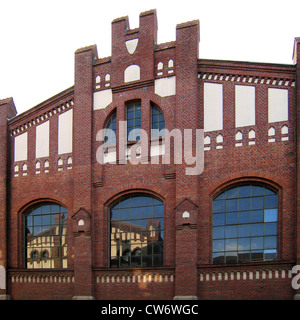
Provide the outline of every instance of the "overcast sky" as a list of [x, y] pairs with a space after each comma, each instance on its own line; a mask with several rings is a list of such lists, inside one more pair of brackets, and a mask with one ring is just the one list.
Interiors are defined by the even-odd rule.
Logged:
[[233, 0], [186, 0], [182, 1], [172, 0], [147, 1], [137, 0], [79, 0], [54, 0], [50, 1], [38, 0], [0, 0], [0, 40], [0, 99], [13, 97], [18, 113], [22, 113], [74, 84], [74, 52], [80, 47], [97, 44], [99, 58], [111, 55], [111, 21], [118, 17], [129, 16], [130, 28], [138, 27], [140, 13], [152, 9], [157, 9], [158, 27], [158, 42], [161, 43], [175, 40], [176, 24], [196, 19], [200, 19], [200, 58], [292, 64], [293, 45], [295, 37], [300, 37], [300, 0], [253, 0], [249, 1]]

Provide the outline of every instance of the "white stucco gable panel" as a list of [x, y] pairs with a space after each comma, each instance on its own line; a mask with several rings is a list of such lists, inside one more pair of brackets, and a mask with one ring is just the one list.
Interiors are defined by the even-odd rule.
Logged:
[[169, 77], [157, 79], [155, 81], [155, 94], [156, 94], [162, 97], [172, 96], [176, 94], [176, 76], [171, 76], [173, 77]]
[[50, 128], [49, 121], [47, 121], [37, 126], [36, 127], [36, 158], [47, 157], [49, 156], [50, 143], [49, 139], [50, 135]]
[[103, 109], [107, 107], [111, 102], [112, 104], [112, 92], [111, 88], [106, 90], [94, 92], [93, 103], [93, 108], [94, 110]]
[[131, 65], [127, 67], [124, 72], [124, 81], [125, 83], [129, 82], [136, 81], [140, 80], [140, 67], [137, 65]]
[[59, 115], [58, 122], [58, 154], [60, 154], [71, 153], [73, 149], [73, 110], [71, 109]]
[[5, 290], [6, 288], [6, 272], [4, 266], [1, 266], [0, 264], [0, 289]]
[[287, 121], [288, 119], [288, 90], [286, 89], [270, 88], [268, 90], [268, 123], [283, 121]]
[[129, 40], [125, 42], [127, 50], [129, 54], [133, 54], [135, 51], [137, 47], [138, 43], [138, 39], [137, 38], [135, 39]]
[[15, 137], [14, 142], [14, 161], [26, 161], [27, 159], [27, 150], [28, 136], [27, 132], [24, 133], [19, 135]]

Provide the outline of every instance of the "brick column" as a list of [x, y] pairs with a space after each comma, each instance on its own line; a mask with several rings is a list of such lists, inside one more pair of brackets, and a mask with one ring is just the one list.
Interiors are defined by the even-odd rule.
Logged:
[[[300, 80], [299, 82], [300, 76], [300, 38], [295, 38], [294, 57], [294, 63], [297, 63], [296, 72], [296, 127], [299, 130], [296, 130], [297, 157], [297, 161], [296, 165], [297, 167], [296, 182], [296, 216], [297, 214], [296, 221], [296, 264], [300, 266], [300, 132], [299, 128], [300, 124]], [[294, 299], [300, 300], [300, 289], [295, 290], [295, 294]]]
[[[73, 174], [74, 179], [73, 206], [73, 212], [77, 216], [79, 212], [88, 212], [92, 214], [92, 144], [93, 138], [92, 133], [93, 107], [93, 62], [97, 55], [97, 50], [96, 45], [79, 49], [75, 53], [75, 75], [74, 98], [73, 123]], [[75, 280], [74, 295], [74, 299], [89, 299], [93, 297], [92, 253], [91, 236], [90, 232], [74, 239], [74, 274]]]
[[10, 204], [8, 195], [9, 181], [10, 164], [9, 139], [7, 123], [7, 119], [8, 119], [16, 115], [16, 111], [14, 103], [12, 98], [8, 98], [10, 99], [0, 100], [0, 169], [0, 238], [0, 300], [5, 299], [9, 299], [7, 288], [7, 258], [8, 254], [7, 249], [7, 225], [9, 208]]
[[[176, 166], [176, 202], [177, 206], [176, 215], [176, 269], [175, 274], [176, 280], [175, 295], [174, 299], [187, 299], [197, 298], [197, 249], [198, 245], [197, 241], [198, 193], [198, 175], [188, 175], [185, 168], [194, 166], [185, 164], [184, 156], [182, 154], [183, 164]], [[181, 130], [183, 139], [183, 150], [186, 142], [184, 138], [184, 129], [192, 129], [192, 138], [193, 154], [195, 157], [196, 143], [196, 129], [199, 128], [198, 124], [199, 120], [198, 113], [198, 80], [197, 82], [198, 68], [199, 32], [199, 21], [193, 21], [177, 25], [176, 32], [176, 56], [175, 60], [176, 76], [176, 128]]]
[[198, 206], [188, 200], [184, 200], [175, 210], [176, 232], [176, 263], [175, 286], [175, 295], [174, 300], [182, 300], [186, 299], [191, 300], [196, 300], [197, 299], [197, 245], [198, 247], [197, 234]]

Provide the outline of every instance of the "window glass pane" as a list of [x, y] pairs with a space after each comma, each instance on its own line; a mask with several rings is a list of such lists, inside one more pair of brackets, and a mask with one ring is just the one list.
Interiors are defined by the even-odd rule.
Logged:
[[231, 200], [227, 200], [226, 203], [226, 209], [228, 212], [233, 211], [237, 211], [238, 207], [238, 203], [237, 199], [233, 199]]
[[271, 260], [271, 261], [276, 259], [277, 255], [277, 250], [264, 250], [264, 257], [265, 261]]
[[254, 237], [252, 238], [251, 239], [251, 249], [263, 249], [264, 245], [264, 238], [262, 237]]
[[238, 236], [241, 237], [249, 237], [250, 235], [251, 225], [249, 224], [242, 224], [244, 225], [239, 225], [238, 228]]
[[264, 224], [259, 223], [257, 224], [252, 224], [251, 233], [252, 236], [263, 236], [264, 234]]
[[264, 248], [269, 249], [276, 248], [277, 246], [277, 238], [274, 236], [268, 236], [270, 237], [265, 237], [265, 239]]
[[262, 197], [254, 197], [256, 198], [252, 198], [252, 209], [254, 210], [259, 209], [263, 209], [263, 204], [264, 200], [263, 202], [264, 198]]
[[215, 199], [216, 200], [226, 199], [225, 198], [225, 192], [222, 192], [222, 193], [218, 195]]
[[265, 196], [265, 207], [266, 209], [271, 208], [277, 208], [277, 204], [278, 198], [277, 200], [277, 195], [273, 195], [269, 196]]
[[242, 252], [238, 252], [238, 261], [241, 263], [243, 263], [251, 261], [250, 255], [250, 251], [240, 251]]
[[233, 188], [226, 191], [226, 197], [227, 199], [236, 198], [238, 197], [238, 188]]
[[225, 260], [224, 252], [220, 252], [222, 253], [213, 253], [213, 263], [218, 264], [224, 264]]
[[214, 214], [213, 219], [213, 225], [216, 226], [224, 225], [225, 223], [225, 214]]
[[239, 212], [239, 222], [240, 224], [245, 223], [250, 223], [251, 219], [251, 212], [249, 211], [245, 211], [247, 212]]
[[238, 249], [239, 251], [250, 250], [250, 246], [251, 240], [250, 238], [239, 238], [238, 241]]
[[225, 212], [225, 201], [221, 200], [222, 201], [214, 201], [213, 204], [213, 212], [216, 213], [221, 212]]
[[250, 192], [251, 194], [251, 187], [250, 185], [246, 185], [244, 186], [240, 186], [239, 189], [239, 197], [241, 198], [245, 197], [249, 197], [251, 196]]
[[237, 239], [227, 239], [225, 245], [226, 251], [233, 251], [237, 250]]
[[223, 227], [214, 227], [213, 230], [213, 239], [217, 239], [224, 238], [225, 236], [225, 228]]
[[226, 238], [236, 238], [237, 236], [237, 227], [236, 225], [234, 226], [226, 226]]
[[251, 199], [249, 198], [241, 198], [243, 199], [239, 199], [239, 209], [240, 211], [249, 210], [251, 209]]
[[236, 263], [237, 263], [237, 252], [226, 252], [226, 258], [225, 256], [226, 262], [227, 264]]
[[277, 233], [277, 224], [276, 222], [274, 223], [266, 223], [265, 226], [265, 235], [276, 235]]
[[263, 250], [253, 250], [255, 251], [251, 251], [251, 261], [263, 261], [264, 259], [264, 255]]
[[225, 241], [223, 240], [215, 240], [213, 243], [213, 251], [216, 252], [221, 252], [225, 250]]
[[230, 212], [232, 213], [227, 213], [226, 216], [226, 223], [229, 224], [237, 224], [238, 220], [238, 213], [236, 212]]
[[264, 211], [264, 221], [266, 222], [270, 222], [277, 221], [277, 209], [267, 209], [265, 210]]
[[264, 191], [265, 192], [263, 187], [259, 186], [252, 185], [252, 196], [260, 196], [264, 195]]
[[252, 223], [259, 222], [263, 222], [264, 220], [264, 214], [263, 210], [258, 210], [256, 211], [252, 211], [251, 220]]

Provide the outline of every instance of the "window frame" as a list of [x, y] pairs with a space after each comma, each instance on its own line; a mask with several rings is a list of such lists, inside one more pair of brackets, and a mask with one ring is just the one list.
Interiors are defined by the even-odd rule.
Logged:
[[[125, 116], [127, 128], [126, 135], [126, 140], [127, 144], [129, 144], [137, 142], [141, 140], [141, 133], [140, 131], [139, 139], [130, 139], [129, 141], [129, 136], [131, 131], [137, 129], [142, 130], [142, 107], [141, 100], [136, 100], [128, 102], [125, 105]], [[134, 117], [129, 119], [128, 116], [128, 111], [130, 107], [134, 107]], [[129, 120], [133, 120], [134, 124], [133, 126], [129, 126], [128, 123]], [[135, 117], [135, 115], [137, 111], [140, 111], [140, 117]], [[138, 127], [136, 124], [136, 120], [139, 119], [140, 119], [140, 124]], [[136, 107], [139, 107], [139, 110], [136, 110]], [[130, 130], [129, 132], [129, 128], [131, 128]]]
[[[145, 193], [141, 191], [136, 191], [132, 193], [130, 192], [123, 195], [119, 196], [111, 201], [106, 207], [107, 217], [107, 242], [106, 240], [107, 248], [107, 255], [108, 253], [107, 264], [108, 268], [113, 269], [111, 268], [116, 268], [120, 270], [127, 268], [158, 268], [164, 266], [165, 258], [165, 229], [166, 231], [165, 222], [165, 203], [163, 199], [156, 195], [151, 193]], [[143, 197], [152, 198], [160, 202], [160, 204], [162, 207], [162, 215], [156, 218], [163, 221], [163, 225], [159, 232], [163, 232], [162, 243], [162, 251], [160, 254], [161, 264], [157, 265], [153, 264], [153, 252], [151, 256], [152, 261], [152, 265], [148, 266], [138, 265], [133, 265], [132, 262], [122, 266], [120, 263], [120, 259], [123, 257], [120, 254], [119, 263], [115, 264], [112, 264], [112, 260], [113, 256], [111, 250], [112, 246], [111, 242], [111, 238], [113, 234], [111, 231], [111, 214], [112, 210], [115, 206], [121, 202], [132, 197], [134, 198], [137, 197]], [[131, 252], [138, 252], [142, 250], [142, 247], [136, 246], [132, 248]], [[141, 220], [146, 220], [146, 218], [141, 218]], [[147, 231], [150, 235], [151, 230]], [[143, 257], [148, 256], [144, 254]], [[133, 221], [129, 219], [128, 221]], [[122, 221], [121, 219], [118, 221]]]
[[[64, 255], [63, 252], [68, 243], [68, 211], [66, 207], [62, 204], [49, 199], [45, 199], [30, 204], [25, 207], [21, 212], [20, 219], [22, 230], [21, 235], [22, 233], [21, 250], [22, 254], [20, 256], [21, 260], [21, 264], [25, 269], [30, 270], [48, 270], [67, 269], [68, 267], [68, 254]], [[49, 221], [51, 221], [50, 215], [51, 217], [52, 215], [55, 223], [55, 215], [59, 214], [59, 222], [58, 226], [59, 230], [59, 245], [57, 246], [49, 245], [51, 244], [45, 246], [41, 245], [33, 246], [29, 255], [28, 254], [28, 249], [26, 229], [28, 226], [41, 228], [47, 226], [51, 229], [55, 224], [49, 222], [49, 224], [42, 223], [43, 214], [49, 216]], [[51, 205], [59, 207], [59, 212], [51, 212], [41, 213], [32, 216], [41, 217], [41, 224], [36, 224], [28, 225], [27, 217], [32, 214], [35, 209], [42, 207], [50, 206]], [[58, 249], [59, 257], [51, 257], [50, 251], [54, 248]], [[51, 260], [51, 267], [47, 267], [43, 266], [44, 262]], [[38, 258], [33, 259], [32, 254], [35, 250], [38, 254]], [[48, 257], [43, 257], [43, 251], [47, 251], [49, 255]], [[34, 262], [42, 263], [39, 267], [34, 267]], [[31, 267], [28, 267], [29, 259], [33, 262]], [[59, 266], [55, 266], [57, 260], [59, 262]], [[64, 260], [67, 265], [64, 267]], [[63, 244], [63, 238], [65, 242]], [[62, 214], [64, 215], [62, 219]]]
[[[160, 133], [161, 130], [166, 130], [165, 129], [166, 127], [166, 123], [164, 114], [160, 108], [155, 104], [151, 102], [150, 105], [150, 134], [151, 140], [154, 139], [163, 139], [165, 135], [165, 131], [163, 131], [163, 134]], [[160, 120], [158, 121], [153, 122], [153, 117], [156, 114], [153, 114], [153, 110], [157, 110], [158, 112], [156, 115], [157, 116], [158, 116], [162, 115], [163, 119], [163, 121]], [[154, 129], [153, 126], [154, 123], [158, 123], [158, 129]], [[158, 130], [158, 135], [154, 135], [153, 132], [153, 130]], [[161, 123], [165, 123], [164, 124], [163, 128], [160, 129], [160, 125]]]
[[[250, 177], [248, 178], [244, 177], [242, 178], [237, 178], [219, 185], [214, 191], [210, 193], [209, 198], [210, 199], [209, 206], [209, 211], [211, 212], [209, 220], [210, 230], [209, 250], [210, 252], [210, 262], [214, 265], [224, 265], [228, 266], [233, 265], [255, 264], [260, 263], [265, 264], [269, 263], [273, 263], [281, 260], [282, 256], [282, 217], [282, 190], [281, 186], [274, 182], [263, 178]], [[269, 189], [274, 192], [277, 196], [277, 235], [276, 233], [277, 241], [277, 254], [275, 260], [257, 260], [241, 262], [227, 263], [226, 264], [225, 259], [223, 263], [214, 263], [213, 258], [213, 240], [213, 201], [226, 190], [240, 186], [244, 186], [246, 185], [255, 185], [263, 187]], [[267, 250], [267, 248], [263, 248], [262, 250]], [[236, 224], [237, 228], [240, 224]], [[226, 227], [225, 223], [223, 227]], [[226, 252], [226, 247], [224, 252]]]

